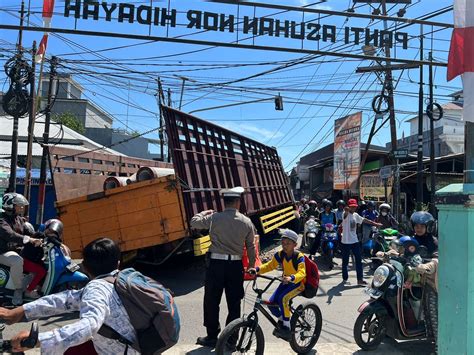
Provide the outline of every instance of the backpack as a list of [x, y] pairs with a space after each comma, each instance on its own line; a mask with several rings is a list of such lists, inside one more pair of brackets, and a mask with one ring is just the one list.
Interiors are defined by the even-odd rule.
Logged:
[[103, 279], [113, 284], [126, 310], [132, 324], [137, 334], [137, 344], [133, 344], [110, 327], [104, 324], [97, 333], [108, 338], [117, 340], [126, 345], [125, 355], [130, 346], [142, 354], [149, 355], [157, 353], [159, 354], [175, 345], [178, 341], [180, 329], [180, 321], [177, 307], [171, 294], [166, 288], [158, 282], [146, 276], [132, 268], [128, 268], [121, 271], [112, 277], [108, 277]]
[[[305, 255], [304, 256], [305, 265], [306, 273], [306, 277], [304, 282], [305, 284], [305, 289], [301, 295], [306, 298], [312, 298], [316, 296], [319, 285], [320, 278], [319, 271], [316, 263]], [[292, 259], [293, 266], [297, 271], [298, 267], [298, 253], [294, 253]], [[282, 259], [282, 250], [278, 254], [281, 261]]]

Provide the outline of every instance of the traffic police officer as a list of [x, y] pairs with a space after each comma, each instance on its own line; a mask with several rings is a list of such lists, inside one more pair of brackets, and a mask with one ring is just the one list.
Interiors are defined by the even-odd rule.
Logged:
[[240, 317], [241, 301], [245, 295], [243, 285], [244, 277], [242, 260], [244, 245], [246, 246], [250, 267], [254, 267], [256, 254], [254, 240], [256, 232], [251, 220], [239, 212], [241, 195], [245, 190], [241, 187], [233, 188], [219, 191], [223, 197], [225, 210], [217, 214], [212, 210], [204, 211], [195, 215], [190, 222], [192, 229], [209, 230], [211, 245], [206, 256], [208, 260], [205, 281], [204, 308], [204, 325], [207, 329], [207, 336], [197, 338], [197, 344], [211, 347], [215, 347], [220, 330], [219, 319], [219, 307], [223, 291], [225, 292], [228, 309], [228, 314], [225, 325]]

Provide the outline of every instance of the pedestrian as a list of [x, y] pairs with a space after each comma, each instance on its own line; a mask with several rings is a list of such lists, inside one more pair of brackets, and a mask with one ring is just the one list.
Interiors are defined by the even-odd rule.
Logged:
[[355, 258], [358, 286], [364, 286], [368, 284], [363, 279], [363, 272], [361, 252], [360, 246], [357, 235], [357, 225], [364, 223], [370, 224], [376, 226], [381, 226], [381, 224], [365, 219], [355, 212], [358, 207], [357, 201], [354, 199], [349, 199], [348, 204], [343, 215], [342, 229], [343, 229], [341, 242], [342, 258], [342, 275], [344, 283], [348, 283], [348, 265], [350, 253], [352, 252]]
[[249, 269], [255, 266], [256, 252], [254, 240], [256, 232], [251, 220], [239, 212], [241, 201], [241, 196], [244, 190], [241, 186], [230, 189], [221, 190], [225, 209], [221, 213], [216, 213], [212, 210], [204, 211], [195, 215], [190, 222], [192, 229], [209, 230], [211, 245], [206, 256], [206, 265], [204, 307], [204, 325], [207, 330], [207, 336], [197, 338], [197, 344], [210, 347], [215, 347], [220, 330], [219, 317], [219, 307], [222, 295], [225, 289], [228, 313], [226, 325], [240, 317], [241, 300], [244, 296], [244, 272], [242, 260], [244, 246], [246, 247], [249, 260]]
[[[376, 206], [374, 202], [369, 200], [366, 204], [366, 208], [360, 215], [364, 218], [371, 221], [375, 221], [378, 217], [379, 215], [377, 211], [376, 210]], [[363, 223], [362, 226], [362, 244], [363, 244], [369, 240], [372, 232], [372, 230], [371, 226], [367, 223]]]
[[277, 304], [279, 307], [269, 307], [272, 314], [278, 318], [278, 326], [272, 334], [288, 341], [291, 337], [290, 320], [291, 314], [290, 305], [290, 301], [305, 290], [304, 282], [306, 277], [306, 272], [304, 254], [295, 250], [298, 240], [298, 234], [292, 230], [288, 229], [280, 230], [281, 237], [282, 249], [276, 252], [270, 261], [254, 269], [250, 269], [249, 273], [257, 272], [260, 275], [271, 271], [281, 267], [283, 272], [282, 281], [268, 301], [272, 304]]
[[[128, 315], [115, 289], [113, 284], [101, 279], [118, 273], [120, 257], [120, 250], [118, 246], [113, 240], [106, 238], [100, 238], [87, 245], [83, 251], [83, 266], [92, 280], [82, 290], [69, 290], [44, 297], [20, 307], [13, 309], [0, 308], [0, 318], [10, 324], [20, 322], [24, 317], [27, 321], [79, 311], [79, 320], [60, 328], [40, 333], [38, 340], [38, 344], [43, 354], [63, 354], [68, 348], [85, 343], [91, 339], [98, 354], [124, 354], [126, 346], [118, 340], [114, 340], [104, 337], [97, 333], [103, 324], [113, 328], [131, 343], [135, 343], [137, 335], [131, 323]], [[13, 350], [18, 352], [29, 350], [22, 348], [20, 342], [29, 336], [29, 331], [23, 331], [12, 338]], [[139, 354], [133, 349], [128, 347], [128, 354]]]

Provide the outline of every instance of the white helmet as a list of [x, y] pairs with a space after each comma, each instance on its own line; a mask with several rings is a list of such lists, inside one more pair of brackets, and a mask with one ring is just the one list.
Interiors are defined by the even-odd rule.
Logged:
[[17, 206], [28, 206], [29, 204], [28, 200], [22, 195], [17, 193], [7, 193], [3, 196], [2, 203], [3, 204], [2, 208], [7, 211], [14, 211], [16, 205]]
[[387, 203], [383, 203], [379, 206], [379, 210], [386, 209], [389, 211], [391, 210], [391, 206]]

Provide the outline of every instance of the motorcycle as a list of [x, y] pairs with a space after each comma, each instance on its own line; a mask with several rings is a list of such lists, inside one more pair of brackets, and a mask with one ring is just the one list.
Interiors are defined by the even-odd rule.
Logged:
[[331, 223], [326, 223], [328, 224], [324, 224], [322, 233], [321, 238], [321, 248], [323, 257], [326, 261], [328, 265], [330, 270], [332, 270], [334, 265], [333, 261], [334, 255], [336, 248], [338, 239], [337, 234], [337, 226]]
[[[60, 241], [53, 237], [45, 236], [42, 246], [44, 254], [43, 260], [47, 273], [42, 282], [40, 292], [43, 296], [69, 289], [78, 289], [84, 286], [90, 280], [86, 275], [79, 271], [80, 266], [71, 259], [65, 252]], [[0, 264], [0, 297], [12, 299], [15, 288], [10, 277], [10, 267]], [[26, 302], [33, 300], [25, 297]]]
[[320, 231], [320, 225], [316, 219], [310, 217], [305, 224], [303, 238], [301, 247], [307, 247], [310, 251], [312, 248], [313, 244], [315, 241], [316, 237]]
[[374, 237], [378, 232], [378, 230], [376, 226], [370, 226], [371, 230], [368, 238], [367, 239], [362, 241], [362, 253], [364, 257], [370, 257], [374, 254], [373, 253], [376, 243]]
[[375, 273], [370, 287], [366, 288], [366, 293], [371, 297], [358, 308], [359, 315], [354, 326], [354, 338], [359, 347], [367, 351], [376, 349], [387, 335], [395, 340], [426, 339], [428, 334], [433, 334], [433, 329], [437, 324], [437, 319], [430, 304], [434, 290], [424, 282], [423, 276], [420, 283], [414, 284], [409, 288], [404, 288], [406, 271], [411, 272], [423, 259], [417, 254], [409, 258], [395, 256], [385, 257], [384, 264], [378, 267]]

